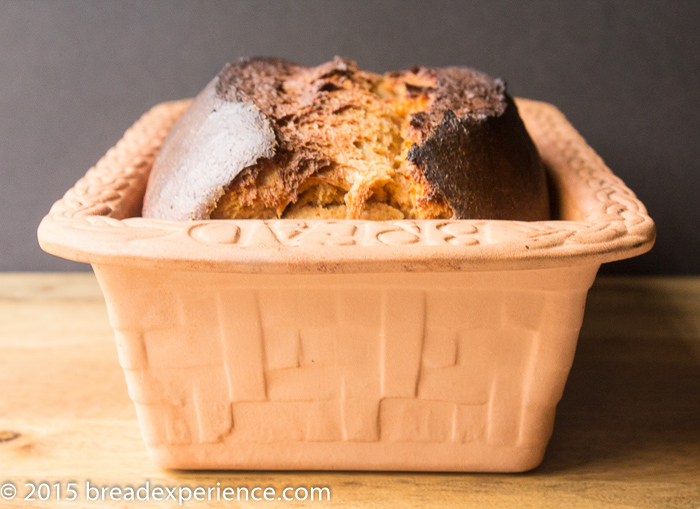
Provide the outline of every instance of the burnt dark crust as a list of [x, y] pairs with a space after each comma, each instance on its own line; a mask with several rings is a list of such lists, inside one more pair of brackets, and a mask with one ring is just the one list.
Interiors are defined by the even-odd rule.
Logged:
[[511, 97], [504, 93], [503, 107], [496, 103], [492, 107], [469, 111], [460, 119], [452, 109], [445, 110], [441, 121], [421, 144], [413, 144], [406, 158], [418, 168], [429, 185], [428, 199], [443, 197], [452, 208], [456, 219], [508, 219], [533, 220], [548, 216], [548, 203], [546, 181], [537, 150], [528, 134]]
[[428, 77], [436, 84], [432, 88], [420, 87], [433, 99], [428, 110], [412, 115], [410, 125], [419, 132], [421, 141], [412, 145], [407, 156], [427, 184], [427, 200], [444, 199], [452, 208], [456, 219], [511, 219], [534, 220], [548, 217], [548, 201], [546, 179], [539, 155], [520, 117], [513, 99], [507, 94], [505, 82], [470, 68], [451, 67], [439, 69], [419, 67], [410, 70], [415, 75]]
[[425, 113], [429, 120], [428, 128], [434, 128], [442, 119], [444, 112], [451, 110], [458, 118], [473, 121], [484, 119], [489, 117], [502, 115], [506, 108], [506, 86], [504, 81], [500, 79], [494, 79], [484, 73], [471, 68], [457, 67], [445, 68], [419, 68], [415, 74], [424, 74], [434, 80], [435, 86], [425, 91], [432, 97], [431, 105]]

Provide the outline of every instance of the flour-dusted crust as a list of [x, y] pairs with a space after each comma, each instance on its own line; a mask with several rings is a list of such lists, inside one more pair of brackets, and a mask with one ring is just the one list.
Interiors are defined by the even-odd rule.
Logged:
[[313, 69], [277, 59], [246, 59], [227, 65], [205, 89], [176, 124], [155, 161], [143, 207], [143, 217], [170, 219], [368, 219], [387, 220], [410, 219], [486, 219], [549, 220], [549, 201], [544, 169], [535, 147], [503, 82], [472, 69], [455, 67], [437, 69], [418, 67], [382, 76], [359, 69], [355, 63], [338, 57]]
[[254, 164], [261, 158], [274, 156], [275, 150], [275, 135], [266, 117], [252, 103], [226, 101], [216, 94], [216, 78], [203, 90], [171, 130], [153, 165], [144, 201], [143, 216], [165, 219], [187, 220], [208, 218], [227, 185], [245, 168]]

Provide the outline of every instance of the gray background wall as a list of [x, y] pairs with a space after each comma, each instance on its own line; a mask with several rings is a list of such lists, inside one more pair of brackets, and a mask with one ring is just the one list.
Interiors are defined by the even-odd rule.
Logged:
[[557, 2], [553, 1], [425, 2], [404, 0], [363, 2], [306, 1], [284, 2], [148, 1], [0, 0], [0, 270], [83, 270], [89, 267], [55, 258], [40, 251], [36, 241], [36, 226], [49, 208], [121, 135], [138, 116], [155, 103], [195, 95], [227, 61], [250, 55], [278, 56], [314, 66], [337, 54], [356, 60], [362, 67], [379, 72], [415, 65], [469, 65], [507, 79], [511, 93], [557, 104], [618, 175], [641, 197], [658, 225], [658, 240], [653, 252], [636, 259], [607, 265], [606, 273], [698, 273], [700, 245], [700, 163], [698, 111], [700, 107], [700, 1], [616, 1]]

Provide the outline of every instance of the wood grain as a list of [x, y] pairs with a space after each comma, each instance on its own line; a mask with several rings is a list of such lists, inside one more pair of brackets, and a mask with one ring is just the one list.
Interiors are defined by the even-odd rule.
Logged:
[[[0, 485], [10, 480], [25, 494], [24, 482], [77, 481], [81, 491], [87, 479], [93, 484], [137, 487], [145, 482], [170, 486], [273, 486], [279, 491], [288, 486], [328, 486], [331, 491], [331, 502], [292, 502], [293, 507], [473, 507], [516, 508], [581, 507], [610, 508], [700, 507], [700, 278], [599, 278], [591, 291], [576, 358], [557, 417], [554, 433], [542, 466], [530, 473], [517, 475], [318, 472], [175, 472], [159, 469], [146, 456], [132, 403], [128, 398], [102, 296], [92, 274], [0, 274]], [[78, 501], [64, 504], [71, 507], [129, 507], [127, 502], [86, 502], [82, 490]], [[260, 502], [190, 502], [186, 504], [210, 507], [259, 506]], [[0, 498], [0, 507], [53, 507], [57, 502], [26, 503], [18, 499], [10, 504]], [[5, 430], [18, 432], [22, 436], [2, 442]]]

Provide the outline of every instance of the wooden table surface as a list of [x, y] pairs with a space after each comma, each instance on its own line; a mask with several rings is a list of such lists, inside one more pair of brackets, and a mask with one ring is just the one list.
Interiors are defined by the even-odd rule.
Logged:
[[[329, 487], [331, 502], [292, 502], [293, 507], [334, 507], [547, 508], [551, 507], [640, 508], [700, 507], [700, 278], [598, 278], [591, 292], [574, 365], [557, 416], [554, 433], [542, 466], [527, 474], [457, 474], [318, 472], [174, 472], [160, 469], [150, 461], [142, 444], [134, 408], [128, 397], [102, 295], [92, 274], [0, 274], [0, 486], [11, 481], [19, 491], [12, 504], [0, 498], [0, 507], [54, 507], [53, 501], [29, 503], [21, 500], [31, 490], [24, 483], [77, 483], [78, 497], [69, 507], [149, 507], [155, 503], [85, 501], [85, 481], [97, 486], [140, 487], [147, 481], [152, 485], [202, 487], [228, 486], [273, 487], [280, 492], [286, 487]], [[251, 502], [185, 503], [204, 507], [285, 506], [283, 501]]]

